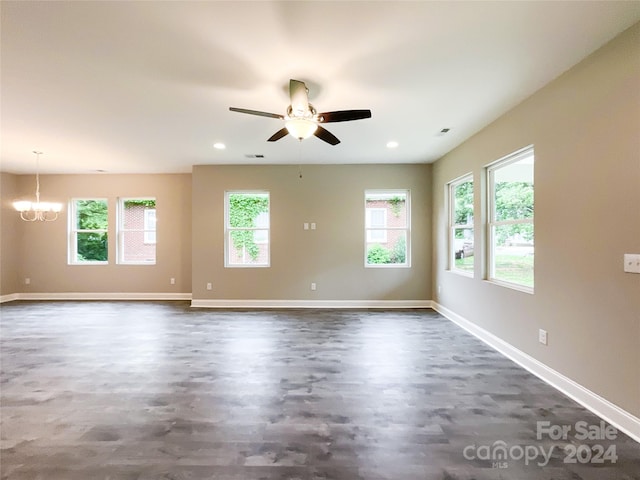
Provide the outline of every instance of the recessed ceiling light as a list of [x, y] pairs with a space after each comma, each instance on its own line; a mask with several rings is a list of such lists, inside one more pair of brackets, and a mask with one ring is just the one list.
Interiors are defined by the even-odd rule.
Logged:
[[214, 148], [219, 150], [223, 150], [227, 147], [226, 146], [224, 143], [218, 142], [213, 145]]
[[396, 141], [389, 141], [386, 145], [387, 148], [397, 148], [399, 145], [400, 144]]

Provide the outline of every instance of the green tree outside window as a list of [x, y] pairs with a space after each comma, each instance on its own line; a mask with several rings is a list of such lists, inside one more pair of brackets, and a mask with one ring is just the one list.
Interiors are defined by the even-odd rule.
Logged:
[[80, 262], [103, 261], [108, 261], [108, 236], [106, 231], [108, 227], [108, 208], [106, 200], [77, 200], [75, 205], [77, 237], [77, 256], [76, 261]]

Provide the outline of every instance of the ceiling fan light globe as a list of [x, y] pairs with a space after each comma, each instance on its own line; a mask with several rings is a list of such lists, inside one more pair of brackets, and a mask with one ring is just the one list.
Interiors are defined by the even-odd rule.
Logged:
[[317, 123], [311, 120], [303, 118], [291, 118], [286, 121], [285, 126], [287, 130], [291, 135], [300, 140], [308, 138], [314, 134], [318, 127]]

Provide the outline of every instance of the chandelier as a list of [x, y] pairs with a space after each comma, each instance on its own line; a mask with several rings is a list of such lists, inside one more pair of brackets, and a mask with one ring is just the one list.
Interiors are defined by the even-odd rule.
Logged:
[[19, 211], [22, 220], [31, 222], [38, 221], [53, 221], [57, 219], [59, 213], [62, 209], [62, 204], [53, 202], [40, 202], [40, 195], [39, 168], [39, 158], [42, 152], [34, 151], [36, 155], [36, 202], [24, 201], [17, 201], [13, 203], [14, 208]]

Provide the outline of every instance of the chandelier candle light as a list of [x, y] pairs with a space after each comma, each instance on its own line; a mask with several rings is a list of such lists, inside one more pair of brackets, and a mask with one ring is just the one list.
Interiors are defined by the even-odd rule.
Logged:
[[42, 152], [34, 151], [37, 157], [36, 164], [36, 202], [24, 201], [17, 201], [13, 203], [14, 208], [19, 211], [22, 220], [31, 222], [38, 221], [53, 221], [57, 219], [59, 213], [62, 209], [62, 204], [53, 202], [40, 202], [40, 195], [39, 168], [39, 158]]

